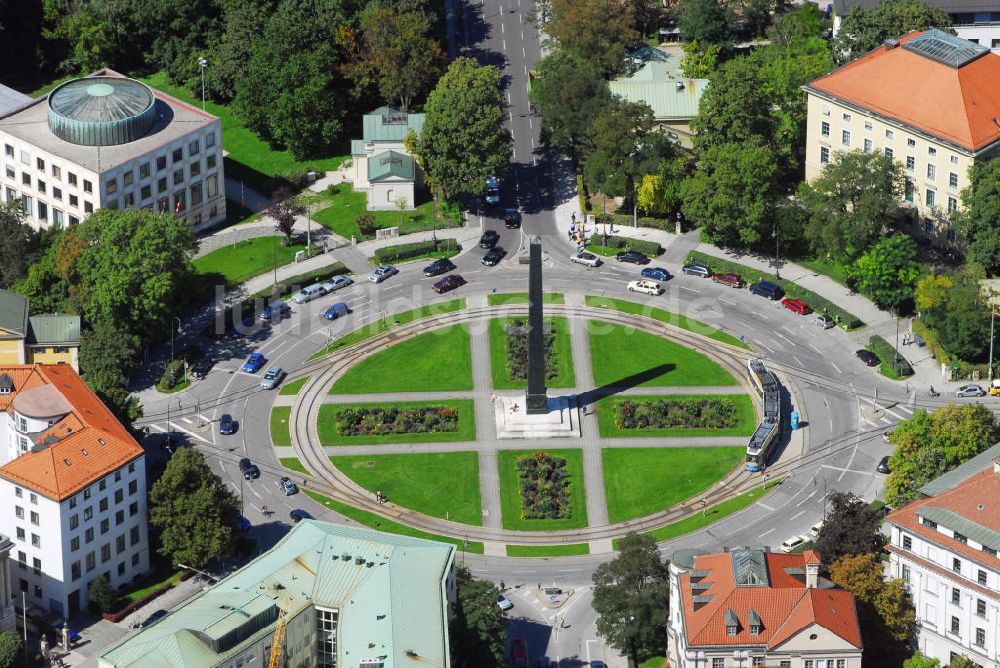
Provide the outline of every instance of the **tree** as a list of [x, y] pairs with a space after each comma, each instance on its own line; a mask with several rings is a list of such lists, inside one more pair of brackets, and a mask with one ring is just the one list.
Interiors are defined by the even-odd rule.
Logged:
[[497, 603], [499, 591], [493, 583], [474, 579], [466, 566], [460, 564], [455, 570], [457, 597], [451, 647], [453, 665], [457, 668], [500, 668], [505, 666], [506, 622]]
[[135, 420], [142, 416], [142, 408], [136, 396], [128, 390], [128, 379], [133, 369], [137, 351], [141, 345], [140, 338], [123, 330], [111, 321], [100, 321], [82, 332], [78, 361], [83, 378], [87, 384], [126, 427], [131, 427]]
[[948, 404], [935, 411], [931, 418], [932, 426], [932, 434], [931, 445], [942, 450], [949, 469], [959, 465], [996, 443], [1000, 436], [997, 420], [991, 410], [981, 403]]
[[640, 174], [640, 164], [644, 154], [642, 148], [652, 140], [649, 136], [653, 126], [653, 110], [644, 102], [615, 101], [605, 107], [598, 115], [590, 129], [592, 148], [584, 163], [585, 173], [590, 185], [606, 195], [621, 196], [631, 193], [632, 184]]
[[854, 555], [877, 552], [883, 547], [885, 540], [879, 529], [879, 519], [876, 513], [861, 499], [850, 493], [834, 492], [828, 496], [828, 510], [816, 541], [816, 545], [824, 564], [830, 565], [845, 555]]
[[638, 32], [640, 39], [645, 39], [649, 34], [650, 27], [656, 28], [658, 22], [664, 13], [663, 6], [660, 0], [628, 0], [633, 9], [635, 20], [634, 26]]
[[701, 97], [697, 116], [692, 121], [692, 127], [697, 133], [694, 140], [696, 150], [701, 153], [713, 146], [747, 143], [756, 138], [764, 144], [770, 143], [774, 136], [773, 120], [771, 115], [772, 101], [768, 98], [759, 68], [747, 57], [738, 57], [723, 64], [712, 79], [711, 84]]
[[530, 93], [531, 102], [541, 117], [541, 138], [547, 145], [565, 152], [573, 161], [578, 161], [583, 155], [589, 130], [599, 111], [609, 103], [611, 98], [607, 82], [589, 63], [574, 53], [558, 50], [542, 59], [538, 65]]
[[695, 41], [706, 46], [711, 45], [717, 45], [727, 50], [731, 42], [730, 26], [732, 22], [729, 12], [716, 0], [681, 0], [679, 4], [678, 27], [683, 38], [687, 41]]
[[284, 236], [284, 245], [291, 245], [296, 217], [306, 214], [306, 207], [297, 201], [287, 188], [282, 187], [273, 193], [271, 204], [264, 212], [264, 216], [268, 217], [275, 221], [275, 229]]
[[718, 45], [711, 44], [702, 49], [698, 42], [694, 40], [683, 43], [684, 56], [680, 65], [683, 76], [691, 78], [709, 78], [718, 65], [721, 49]]
[[169, 460], [163, 473], [150, 490], [150, 523], [161, 530], [159, 553], [170, 558], [173, 563], [183, 563], [195, 568], [202, 568], [213, 558], [219, 558], [232, 554], [236, 537], [236, 521], [240, 508], [240, 501], [228, 488], [223, 481], [208, 468], [201, 453], [193, 448], [179, 448]]
[[0, 668], [10, 668], [14, 666], [21, 653], [22, 647], [22, 641], [21, 636], [14, 632], [10, 631], [0, 632]]
[[658, 166], [655, 174], [644, 174], [638, 188], [637, 201], [639, 210], [648, 215], [665, 216], [672, 216], [681, 209], [681, 187], [684, 179], [690, 168], [690, 159], [688, 155], [682, 154], [672, 158], [662, 160]]
[[[961, 270], [947, 275], [935, 286], [931, 284], [926, 285], [923, 294], [925, 305], [920, 308], [925, 323], [935, 331], [939, 344], [949, 356], [956, 360], [974, 363], [985, 361], [989, 347], [991, 309], [983, 297], [980, 281], [984, 276], [982, 270], [973, 263], [967, 263]], [[949, 287], [945, 293], [941, 286], [946, 283]]]
[[88, 588], [88, 595], [91, 602], [98, 607], [101, 612], [110, 612], [116, 610], [121, 597], [119, 592], [108, 580], [104, 575], [100, 575], [89, 583]]
[[914, 291], [915, 306], [920, 312], [938, 308], [946, 302], [953, 286], [953, 281], [949, 276], [945, 275], [928, 274], [917, 281]]
[[26, 216], [22, 209], [20, 202], [0, 203], [0, 239], [4, 240], [0, 247], [0, 288], [8, 289], [18, 280], [27, 275], [30, 266], [40, 256], [42, 249], [42, 235], [25, 222]]
[[850, 267], [848, 274], [849, 279], [860, 293], [868, 297], [881, 308], [898, 307], [909, 302], [913, 297], [914, 285], [921, 271], [921, 265], [917, 259], [918, 247], [911, 237], [897, 233], [882, 238]]
[[503, 102], [501, 94], [499, 69], [492, 66], [481, 66], [473, 59], [462, 57], [453, 61], [430, 95], [425, 108], [425, 121], [417, 142], [417, 153], [430, 183], [440, 189], [446, 200], [461, 194], [482, 195], [485, 190], [485, 181], [490, 176], [500, 174], [512, 154], [510, 133], [503, 126]]
[[974, 165], [970, 172], [970, 184], [961, 193], [963, 208], [955, 217], [955, 227], [965, 242], [964, 246], [968, 259], [982, 266], [988, 274], [992, 275], [1000, 272], [1000, 195], [1000, 160], [992, 159]]
[[882, 45], [888, 39], [895, 39], [909, 32], [936, 27], [953, 34], [955, 32], [949, 28], [953, 21], [943, 9], [931, 7], [916, 0], [885, 0], [877, 3], [876, 7], [871, 10], [856, 6], [842, 21], [837, 34], [832, 43], [832, 50], [839, 64], [846, 63]]
[[805, 231], [813, 252], [822, 255], [855, 259], [867, 248], [873, 246], [883, 234], [884, 230], [901, 217], [900, 200], [903, 194], [905, 179], [902, 166], [893, 159], [878, 153], [868, 153], [857, 151], [834, 153], [831, 161], [814, 181], [802, 183], [799, 189], [799, 199], [811, 215]]
[[774, 15], [780, 10], [785, 8], [785, 0], [739, 0], [734, 4], [742, 18], [752, 29], [754, 36], [763, 36]]
[[842, 588], [853, 593], [858, 600], [865, 603], [874, 603], [881, 593], [884, 587], [882, 563], [877, 554], [868, 553], [842, 556], [830, 565], [830, 580]]
[[638, 40], [638, 34], [633, 27], [636, 21], [634, 7], [630, 2], [619, 3], [602, 0], [552, 0], [552, 17], [545, 30], [564, 50], [572, 52], [592, 65], [593, 69], [605, 75], [612, 75], [620, 70], [625, 63], [626, 49]]
[[376, 219], [374, 214], [366, 213], [357, 217], [356, 222], [359, 231], [362, 236], [368, 236], [374, 234], [376, 227]]
[[637, 652], [643, 649], [660, 649], [666, 646], [666, 627], [668, 616], [669, 582], [667, 566], [660, 558], [655, 541], [650, 535], [630, 533], [621, 540], [618, 556], [614, 560], [601, 564], [594, 573], [593, 608], [598, 613], [597, 632], [608, 644], [622, 652], [629, 652], [634, 664], [638, 665]]
[[903, 664], [903, 668], [940, 668], [940, 661], [935, 658], [931, 658], [924, 655], [918, 650], [914, 655], [907, 659]]
[[976, 668], [977, 664], [971, 660], [968, 656], [964, 654], [957, 655], [949, 664], [947, 668]]
[[[830, 565], [830, 577], [834, 583], [853, 593], [857, 600], [858, 614], [866, 651], [883, 644], [889, 645], [878, 650], [879, 659], [884, 659], [882, 653], [893, 653], [906, 646], [913, 630], [916, 615], [902, 579], [883, 580], [883, 565], [877, 554], [868, 553], [841, 557]], [[899, 665], [900, 661], [890, 662], [882, 660], [875, 665]]]
[[912, 601], [907, 591], [905, 583], [900, 579], [896, 578], [888, 581], [874, 601], [875, 608], [885, 624], [892, 638], [897, 641], [903, 643], [907, 642], [913, 634], [915, 621], [915, 612]]

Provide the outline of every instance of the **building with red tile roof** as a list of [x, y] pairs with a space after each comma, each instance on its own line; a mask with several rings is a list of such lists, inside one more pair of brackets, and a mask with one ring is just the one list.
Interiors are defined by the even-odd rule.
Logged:
[[814, 180], [836, 153], [858, 150], [883, 153], [901, 163], [908, 177], [904, 199], [910, 208], [908, 231], [943, 245], [958, 243], [951, 222], [960, 205], [960, 191], [969, 185], [969, 171], [973, 165], [1000, 153], [1000, 57], [987, 48], [934, 29], [908, 34], [858, 58], [805, 86], [807, 109], [806, 179]]
[[11, 537], [18, 567], [12, 570], [11, 585], [15, 591], [25, 592], [30, 603], [68, 618], [87, 605], [88, 583], [101, 574], [117, 587], [146, 572], [149, 560], [146, 518], [146, 481], [143, 449], [69, 365], [34, 365], [0, 366], [0, 504], [11, 511], [0, 514], [0, 533]]
[[727, 668], [731, 666], [791, 668], [861, 668], [862, 644], [853, 595], [832, 585], [819, 577], [820, 558], [812, 550], [797, 555], [740, 547], [723, 553], [695, 555], [685, 551], [676, 552], [670, 567], [671, 578], [668, 652], [671, 665], [680, 668]]
[[1000, 632], [1000, 560], [997, 555], [1000, 548], [1000, 448], [999, 444], [921, 488], [921, 498], [889, 514], [885, 521], [890, 530], [890, 575], [904, 580], [913, 599], [917, 620], [917, 640], [919, 648], [926, 656], [938, 658], [944, 664], [951, 662], [956, 655], [965, 654], [975, 665], [987, 668], [1000, 668], [998, 653]]

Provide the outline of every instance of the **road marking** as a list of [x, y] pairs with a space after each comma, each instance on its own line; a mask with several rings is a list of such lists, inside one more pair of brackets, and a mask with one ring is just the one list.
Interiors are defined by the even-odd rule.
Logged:
[[812, 492], [801, 501], [796, 504], [796, 507], [799, 507], [810, 500], [816, 493], [816, 492], [815, 488]]
[[506, 50], [506, 46], [505, 39], [502, 40], [503, 47], [502, 47], [505, 52]]
[[731, 306], [736, 306], [736, 303], [725, 299], [719, 298], [719, 301], [723, 303], [727, 304]]
[[[501, 31], [503, 35], [505, 32], [505, 25], [501, 20]], [[504, 43], [504, 50], [506, 50], [505, 41]]]
[[810, 343], [809, 346], [810, 347], [816, 352], [822, 355], [824, 354], [824, 352], [814, 345]]
[[763, 538], [776, 530], [775, 528], [772, 528], [768, 530], [760, 534], [759, 533], [759, 538], [763, 539]]
[[837, 373], [837, 374], [841, 374], [842, 373], [838, 366], [831, 360], [830, 363], [833, 367]]
[[754, 344], [764, 349], [768, 352], [773, 354], [774, 350], [765, 344], [761, 341], [755, 341]]
[[782, 334], [776, 330], [772, 330], [772, 333], [785, 341], [790, 344], [794, 345], [792, 341]]
[[511, 96], [509, 90], [507, 93], [507, 98], [508, 104], [511, 104]]
[[888, 408], [884, 408], [885, 412], [890, 414], [900, 420], [904, 420], [908, 419], [908, 418]]
[[805, 368], [797, 356], [793, 355], [792, 356], [792, 357], [796, 364], [800, 369]]
[[806, 512], [807, 511], [803, 510], [797, 513], [789, 519], [793, 521]]
[[698, 294], [698, 291], [694, 289], [683, 286], [679, 286], [679, 290], [682, 291], [694, 293]]
[[769, 511], [773, 512], [775, 509], [761, 502], [760, 502], [756, 505], [765, 509]]

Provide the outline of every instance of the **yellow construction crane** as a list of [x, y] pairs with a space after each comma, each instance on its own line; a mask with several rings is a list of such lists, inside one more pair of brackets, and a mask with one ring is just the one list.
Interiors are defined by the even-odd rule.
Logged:
[[274, 634], [269, 662], [269, 668], [278, 668], [282, 652], [282, 647], [285, 636], [286, 628], [287, 624], [284, 616], [279, 618]]

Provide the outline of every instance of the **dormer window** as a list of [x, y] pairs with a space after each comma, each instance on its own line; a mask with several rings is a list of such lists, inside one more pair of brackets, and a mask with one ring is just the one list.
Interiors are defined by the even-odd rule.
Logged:
[[954, 532], [954, 539], [959, 542], [963, 544], [967, 544], [967, 537], [962, 534], [958, 532]]
[[726, 630], [727, 636], [736, 636], [738, 627], [734, 625], [727, 625]]
[[752, 636], [756, 636], [760, 634], [761, 632], [761, 627], [758, 625], [750, 625], [749, 627], [749, 631]]

